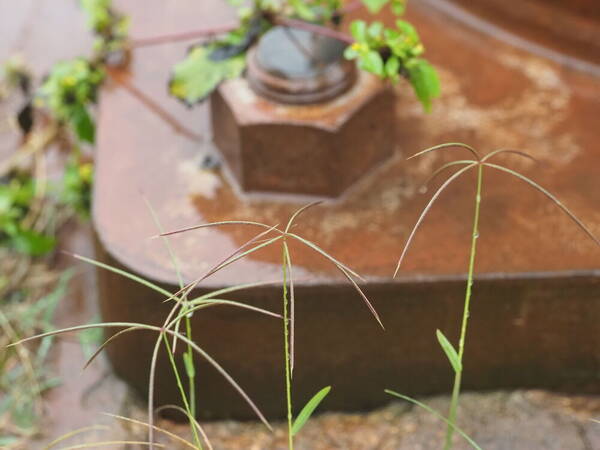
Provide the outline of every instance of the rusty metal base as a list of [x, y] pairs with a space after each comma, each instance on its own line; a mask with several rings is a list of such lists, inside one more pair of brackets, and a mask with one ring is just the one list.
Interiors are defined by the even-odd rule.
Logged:
[[[331, 384], [334, 390], [322, 408], [358, 410], [385, 402], [384, 387], [411, 395], [450, 390], [451, 370], [435, 340], [436, 328], [455, 340], [461, 316], [473, 210], [474, 176], [466, 176], [444, 193], [422, 226], [397, 282], [390, 277], [411, 228], [431, 195], [419, 195], [419, 187], [437, 165], [466, 156], [455, 150], [408, 163], [402, 157], [438, 143], [464, 141], [486, 152], [501, 147], [524, 149], [545, 163], [539, 166], [509, 157], [497, 160], [533, 178], [556, 195], [600, 236], [600, 156], [597, 120], [600, 115], [600, 78], [591, 71], [578, 71], [527, 52], [450, 18], [429, 4], [417, 2], [408, 9], [442, 78], [443, 93], [426, 116], [405, 83], [397, 86], [394, 142], [400, 153], [354, 185], [340, 200], [323, 204], [300, 216], [296, 230], [368, 278], [366, 289], [388, 328], [382, 332], [360, 299], [327, 261], [295, 245], [291, 250], [297, 279], [297, 337], [294, 404], [300, 405], [319, 388]], [[485, 170], [477, 270], [464, 372], [465, 387], [475, 389], [525, 386], [600, 392], [600, 253], [559, 209], [519, 181]], [[110, 84], [101, 98], [93, 214], [101, 259], [176, 290], [176, 278], [162, 241], [147, 239], [157, 232], [140, 191], [150, 200], [166, 230], [212, 221], [238, 219], [284, 224], [303, 201], [295, 197], [239, 197], [218, 171], [201, 170], [198, 163], [207, 147], [121, 88]], [[213, 308], [194, 315], [194, 335], [198, 342], [235, 377], [270, 417], [281, 417], [284, 412], [281, 322], [232, 308]], [[160, 104], [185, 127], [197, 130], [206, 118], [207, 108], [188, 110], [165, 95], [166, 69], [185, 54], [186, 44], [142, 48], [134, 52], [128, 81]], [[196, 278], [258, 232], [241, 226], [179, 234], [171, 243], [187, 281]], [[162, 299], [146, 289], [108, 273], [99, 274], [103, 319], [161, 324], [167, 311]], [[143, 393], [147, 386], [149, 361], [155, 336], [144, 331], [125, 335], [108, 349], [115, 371]], [[198, 369], [199, 411], [203, 417], [252, 417], [249, 409], [211, 368], [202, 363]], [[203, 290], [245, 282], [281, 279], [281, 250], [276, 248], [255, 254], [206, 280]], [[213, 18], [218, 1], [209, 0], [162, 12], [160, 23], [186, 24], [198, 17]], [[157, 374], [157, 403], [180, 402], [164, 353]], [[236, 295], [235, 299], [279, 311], [281, 290], [276, 286]], [[131, 5], [135, 31], [149, 22], [134, 19], [160, 10]], [[157, 33], [149, 28], [142, 35]]]
[[[294, 403], [298, 409], [320, 388], [330, 385], [334, 388], [322, 407], [328, 410], [357, 411], [371, 409], [390, 400], [382, 390], [388, 387], [408, 395], [418, 395], [449, 392], [454, 375], [433, 334], [439, 327], [450, 340], [457, 340], [465, 281], [459, 277], [431, 277], [411, 281], [369, 283], [365, 289], [387, 326], [386, 332], [381, 330], [346, 283], [328, 283], [297, 287], [296, 367], [294, 373]], [[600, 393], [598, 351], [598, 331], [600, 274], [589, 273], [529, 274], [521, 276], [486, 275], [476, 280], [465, 362], [464, 388], [474, 390], [523, 387], [556, 389], [578, 392]], [[232, 308], [211, 308], [193, 317], [194, 339], [238, 381], [268, 417], [283, 418], [285, 411], [282, 328], [278, 319]], [[140, 321], [160, 325], [169, 311], [159, 295], [115, 274], [102, 271], [100, 275], [102, 316], [106, 321]], [[211, 366], [202, 361], [197, 369], [198, 409], [201, 417], [207, 419], [253, 419], [253, 413], [238, 395]], [[107, 349], [115, 371], [143, 396], [147, 395], [149, 365], [156, 334], [138, 332], [125, 335]], [[158, 362], [156, 386], [156, 405], [182, 403], [166, 354], [161, 352]], [[281, 311], [281, 286], [248, 290], [232, 298], [274, 311]], [[119, 265], [117, 261], [103, 253], [103, 261]], [[175, 285], [162, 285], [168, 289], [175, 289]]]

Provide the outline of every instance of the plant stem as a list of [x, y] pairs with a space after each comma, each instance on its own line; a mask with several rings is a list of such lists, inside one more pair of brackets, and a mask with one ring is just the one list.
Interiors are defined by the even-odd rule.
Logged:
[[288, 449], [293, 450], [292, 419], [292, 399], [291, 374], [290, 361], [289, 338], [289, 321], [287, 287], [287, 273], [288, 271], [285, 244], [283, 247], [283, 261], [282, 265], [283, 277], [283, 313], [284, 335], [285, 370], [286, 395], [287, 409], [288, 435]]
[[478, 166], [476, 195], [470, 256], [467, 283], [465, 295], [464, 307], [460, 334], [459, 343], [458, 358], [461, 364], [461, 369], [455, 372], [455, 376], [448, 419], [449, 423], [447, 428], [445, 441], [444, 450], [450, 450], [452, 447], [452, 439], [455, 425], [461, 385], [462, 371], [462, 363], [468, 323], [470, 307], [470, 302], [472, 289], [477, 243], [479, 236], [479, 223], [482, 183], [483, 171], [483, 164], [479, 163]]
[[[191, 406], [190, 411], [193, 417], [196, 417], [196, 411], [195, 376], [195, 368], [193, 368], [194, 364], [193, 360], [194, 356], [193, 350], [190, 344], [188, 342], [187, 347], [188, 358], [193, 369], [193, 373], [189, 373], [186, 367], [186, 371], [188, 376], [189, 384], [189, 401]], [[191, 342], [192, 338], [192, 333], [191, 322], [190, 318], [187, 314], [185, 318], [186, 324], [186, 335]]]
[[239, 23], [231, 23], [213, 27], [170, 34], [149, 37], [147, 38], [132, 39], [129, 44], [131, 48], [136, 48], [156, 45], [181, 41], [206, 37], [211, 37], [219, 34], [223, 34], [234, 30], [239, 27]]
[[186, 412], [189, 416], [190, 423], [192, 427], [193, 434], [195, 443], [199, 450], [202, 450], [202, 445], [198, 433], [198, 431], [194, 423], [192, 414], [188, 400], [185, 394], [185, 392], [175, 361], [168, 339], [164, 333], [162, 333], [166, 348], [169, 359], [175, 375], [177, 384], [182, 397]]

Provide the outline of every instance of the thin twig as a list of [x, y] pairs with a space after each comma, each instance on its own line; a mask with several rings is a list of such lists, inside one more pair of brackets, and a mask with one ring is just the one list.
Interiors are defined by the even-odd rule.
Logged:
[[240, 26], [239, 23], [232, 23], [213, 27], [176, 33], [172, 33], [144, 38], [132, 39], [129, 43], [130, 48], [138, 48], [182, 41], [206, 37], [206, 38], [221, 34], [227, 33], [236, 29]]
[[112, 80], [122, 87], [145, 106], [148, 110], [152, 112], [172, 127], [175, 132], [197, 142], [201, 142], [204, 140], [203, 136], [190, 130], [184, 126], [173, 116], [155, 101], [127, 80], [121, 75], [114, 71], [109, 71]]

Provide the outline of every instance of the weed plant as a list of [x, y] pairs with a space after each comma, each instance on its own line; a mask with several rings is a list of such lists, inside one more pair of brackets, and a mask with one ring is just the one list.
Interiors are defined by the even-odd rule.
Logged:
[[[75, 255], [79, 259], [133, 280], [164, 295], [173, 305], [162, 326], [134, 323], [115, 322], [84, 325], [48, 332], [23, 340], [18, 343], [37, 338], [44, 338], [67, 332], [86, 330], [92, 328], [118, 329], [91, 357], [88, 364], [108, 345], [125, 333], [141, 330], [150, 330], [157, 333], [149, 374], [148, 417], [147, 422], [140, 422], [148, 428], [148, 445], [153, 448], [155, 431], [171, 435], [168, 431], [154, 426], [154, 384], [156, 364], [159, 351], [164, 346], [170, 361], [181, 396], [183, 407], [175, 407], [186, 415], [190, 423], [194, 442], [185, 442], [194, 448], [212, 447], [200, 424], [196, 420], [196, 401], [194, 389], [195, 370], [194, 357], [201, 356], [217, 369], [251, 407], [259, 418], [270, 429], [269, 424], [258, 408], [234, 379], [193, 340], [190, 317], [199, 310], [219, 305], [240, 307], [281, 319], [284, 344], [286, 412], [288, 431], [288, 447], [293, 450], [294, 438], [330, 390], [328, 386], [319, 391], [293, 420], [293, 392], [295, 304], [293, 266], [288, 241], [293, 240], [303, 244], [331, 262], [352, 284], [383, 329], [381, 319], [356, 282], [362, 279], [357, 273], [327, 253], [314, 243], [290, 231], [297, 216], [316, 204], [312, 203], [296, 211], [283, 229], [258, 222], [244, 221], [226, 221], [204, 224], [173, 231], [163, 232], [154, 211], [149, 207], [170, 255], [181, 287], [175, 294], [135, 275], [84, 257]], [[495, 156], [503, 153], [531, 159], [527, 154], [515, 150], [503, 149], [494, 151], [483, 157], [473, 148], [465, 144], [452, 143], [436, 146], [419, 152], [414, 157], [448, 148], [462, 148], [468, 150], [475, 158], [447, 163], [434, 172], [431, 178], [452, 167], [461, 167], [438, 188], [424, 209], [409, 236], [398, 262], [394, 276], [398, 273], [416, 232], [434, 203], [448, 186], [469, 170], [477, 170], [477, 176], [471, 245], [458, 349], [437, 329], [436, 336], [455, 373], [450, 408], [446, 417], [417, 400], [387, 389], [388, 394], [411, 402], [429, 411], [447, 424], [444, 449], [451, 449], [455, 432], [459, 434], [475, 449], [481, 449], [456, 423], [460, 393], [472, 290], [474, 278], [476, 253], [479, 234], [479, 218], [482, 199], [484, 169], [494, 169], [516, 177], [542, 193], [561, 209], [600, 247], [600, 242], [584, 224], [552, 194], [532, 180], [509, 168], [491, 162]], [[228, 287], [190, 299], [191, 291], [208, 277], [239, 260], [275, 243], [281, 244], [282, 264], [282, 315], [236, 301], [223, 299], [224, 295], [267, 284], [255, 283]], [[252, 226], [263, 230], [194, 281], [184, 285], [178, 262], [166, 240], [168, 236], [197, 229], [218, 226]], [[183, 355], [184, 365], [190, 388], [186, 393], [175, 359], [175, 349], [179, 340], [187, 347]], [[133, 421], [124, 417], [114, 416], [119, 420]]]
[[[327, 253], [316, 244], [290, 231], [294, 221], [299, 214], [315, 204], [310, 204], [294, 212], [284, 230], [258, 222], [238, 221], [228, 221], [205, 224], [160, 234], [164, 239], [180, 282], [180, 289], [173, 293], [135, 275], [79, 255], [73, 255], [78, 259], [113, 272], [137, 282], [164, 295], [167, 302], [171, 300], [174, 304], [161, 327], [141, 323], [111, 322], [82, 325], [51, 331], [19, 341], [15, 345], [28, 341], [69, 332], [77, 332], [97, 328], [120, 330], [106, 340], [89, 359], [86, 366], [93, 361], [102, 350], [125, 333], [142, 330], [155, 331], [157, 335], [150, 366], [148, 388], [148, 418], [145, 424], [148, 429], [148, 445], [153, 448], [155, 431], [168, 432], [154, 426], [154, 384], [157, 358], [162, 345], [166, 349], [184, 407], [175, 407], [187, 416], [192, 430], [194, 448], [203, 449], [203, 444], [212, 449], [207, 436], [195, 418], [195, 400], [194, 383], [195, 373], [194, 354], [206, 359], [238, 392], [264, 424], [270, 429], [270, 425], [259, 409], [234, 379], [192, 339], [191, 316], [201, 309], [218, 305], [235, 306], [282, 319], [283, 327], [287, 421], [288, 425], [288, 446], [293, 450], [293, 438], [301, 429], [330, 390], [329, 386], [322, 389], [310, 399], [294, 420], [292, 406], [292, 380], [294, 364], [294, 308], [295, 300], [291, 258], [287, 240], [292, 239], [305, 245], [331, 262], [351, 283], [365, 302], [368, 308], [383, 328], [380, 318], [370, 302], [357, 284], [362, 278], [354, 271]], [[283, 315], [235, 301], [223, 299], [222, 296], [251, 288], [274, 283], [254, 283], [228, 287], [189, 299], [192, 290], [208, 277], [231, 264], [257, 251], [278, 242], [282, 244], [283, 304]], [[166, 240], [167, 236], [200, 228], [233, 225], [253, 226], [264, 229], [196, 280], [184, 285], [177, 260]], [[188, 347], [183, 357], [190, 388], [186, 393], [175, 359], [175, 350], [178, 340]], [[161, 226], [150, 206], [153, 216], [160, 231]], [[179, 331], [183, 322], [184, 332]], [[60, 437], [56, 443], [64, 441]], [[116, 417], [122, 421], [127, 418]], [[72, 434], [63, 438], [71, 438]]]
[[467, 275], [463, 313], [460, 328], [458, 351], [440, 330], [436, 330], [436, 337], [441, 347], [446, 355], [455, 374], [449, 411], [446, 418], [417, 401], [394, 391], [386, 390], [390, 395], [410, 401], [426, 409], [444, 420], [447, 424], [447, 428], [444, 446], [444, 450], [451, 450], [453, 443], [453, 435], [456, 430], [475, 448], [479, 448], [475, 442], [456, 426], [457, 410], [459, 402], [463, 369], [463, 364], [474, 279], [477, 244], [480, 235], [479, 226], [480, 211], [482, 198], [484, 168], [490, 168], [510, 175], [524, 182], [544, 195], [557, 206], [587, 235], [600, 247], [600, 240], [562, 203], [551, 193], [529, 178], [518, 172], [502, 165], [495, 164], [490, 161], [499, 154], [508, 154], [536, 161], [525, 152], [509, 149], [498, 149], [482, 157], [473, 147], [460, 143], [448, 143], [426, 149], [414, 155], [408, 159], [421, 156], [431, 152], [452, 148], [461, 148], [470, 152], [474, 159], [452, 161], [443, 165], [434, 172], [426, 183], [445, 170], [455, 167], [461, 168], [453, 174], [439, 187], [425, 207], [410, 234], [401, 255], [393, 277], [397, 275], [416, 232], [434, 203], [445, 189], [462, 175], [471, 170], [477, 170], [477, 175], [470, 252]]

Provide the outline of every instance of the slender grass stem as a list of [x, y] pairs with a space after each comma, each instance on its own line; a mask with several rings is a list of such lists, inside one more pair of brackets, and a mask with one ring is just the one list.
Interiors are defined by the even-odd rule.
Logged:
[[202, 446], [198, 431], [194, 423], [193, 418], [194, 416], [190, 407], [190, 403], [189, 403], [177, 368], [172, 350], [168, 339], [164, 333], [161, 333], [165, 344], [168, 356], [176, 378], [177, 385], [180, 391], [182, 399], [184, 403], [186, 413], [189, 415], [190, 424], [192, 428], [193, 436], [195, 443], [199, 450], [202, 450]]
[[461, 364], [461, 369], [456, 371], [448, 418], [448, 424], [445, 441], [444, 450], [450, 450], [452, 447], [452, 440], [455, 429], [456, 418], [461, 386], [462, 374], [462, 366], [470, 307], [477, 243], [479, 236], [479, 221], [482, 185], [483, 171], [483, 164], [478, 164], [476, 193], [471, 246], [467, 283], [465, 295], [464, 307], [459, 342], [458, 358]]
[[[196, 394], [195, 373], [196, 373], [194, 365], [194, 355], [192, 347], [188, 343], [188, 349], [187, 351], [189, 363], [193, 369], [193, 373], [190, 373], [189, 370], [186, 370], [188, 376], [189, 382], [189, 395], [190, 409], [192, 417], [196, 417]], [[189, 340], [193, 340], [192, 335], [191, 319], [187, 313], [185, 317], [186, 327], [186, 334]]]
[[[185, 360], [186, 373], [189, 381], [189, 403], [191, 407], [187, 408], [192, 417], [196, 418], [196, 394], [195, 377], [196, 371], [194, 365], [194, 354], [192, 346], [188, 342], [186, 356], [184, 356]], [[177, 276], [180, 290], [184, 289], [185, 284], [183, 278], [179, 262], [169, 242], [169, 238], [163, 235], [162, 239], [168, 253]], [[190, 306], [186, 292], [182, 297], [183, 305], [186, 328], [186, 336], [192, 342], [192, 329], [190, 316], [187, 312]], [[149, 200], [144, 195], [143, 198], [148, 208], [157, 228], [160, 233], [164, 231], [157, 214]], [[174, 338], [173, 345], [173, 353], [175, 352], [176, 338]], [[190, 420], [190, 424], [194, 429], [194, 423]], [[179, 327], [179, 321], [176, 325], [176, 332]], [[178, 372], [174, 373], [178, 377]]]
[[288, 260], [286, 252], [285, 239], [284, 237], [284, 244], [282, 247], [283, 260], [282, 264], [283, 280], [283, 318], [285, 370], [286, 402], [287, 406], [288, 438], [288, 449], [293, 450], [293, 435], [292, 430], [293, 426], [292, 405], [291, 369], [290, 359], [289, 338], [289, 322], [287, 282], [288, 274]]

